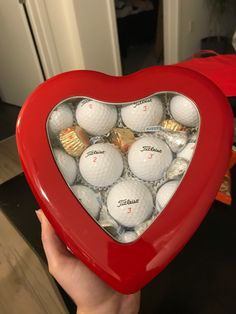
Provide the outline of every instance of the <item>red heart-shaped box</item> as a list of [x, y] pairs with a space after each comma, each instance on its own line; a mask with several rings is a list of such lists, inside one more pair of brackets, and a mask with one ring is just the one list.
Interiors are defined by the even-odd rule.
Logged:
[[[50, 79], [42, 84], [32, 93], [23, 106], [17, 122], [17, 143], [20, 157], [25, 174], [33, 192], [42, 209], [60, 237], [75, 255], [79, 258], [93, 271], [113, 288], [123, 293], [132, 293], [141, 288], [162, 271], [183, 247], [201, 223], [215, 197], [228, 164], [232, 145], [233, 131], [233, 120], [231, 110], [227, 100], [222, 93], [211, 81], [194, 71], [172, 66], [149, 68], [125, 77], [114, 77], [91, 71], [74, 71], [61, 74]], [[110, 103], [124, 103], [138, 100], [162, 91], [169, 91], [182, 94], [194, 101], [198, 108], [201, 123], [197, 145], [189, 168], [178, 189], [164, 210], [145, 232], [135, 241], [131, 243], [121, 243], [116, 241], [105, 232], [89, 215], [70, 191], [57, 167], [49, 145], [46, 127], [46, 122], [50, 113], [57, 104], [68, 98], [78, 96], [91, 98]]]

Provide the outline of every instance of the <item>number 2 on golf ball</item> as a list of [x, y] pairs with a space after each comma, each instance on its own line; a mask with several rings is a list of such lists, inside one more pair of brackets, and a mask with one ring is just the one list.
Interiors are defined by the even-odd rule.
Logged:
[[80, 172], [83, 178], [90, 184], [94, 186], [103, 187], [108, 186], [112, 184], [121, 176], [123, 169], [123, 160], [121, 155], [119, 151], [109, 143], [99, 143], [89, 146], [83, 153], [80, 159], [79, 166]]

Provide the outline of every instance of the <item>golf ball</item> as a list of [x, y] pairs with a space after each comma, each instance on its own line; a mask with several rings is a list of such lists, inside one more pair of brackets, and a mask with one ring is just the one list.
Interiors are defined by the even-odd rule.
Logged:
[[197, 109], [194, 103], [184, 96], [178, 95], [172, 98], [170, 102], [170, 112], [173, 118], [178, 122], [188, 127], [197, 127], [199, 124], [199, 114]]
[[67, 183], [71, 186], [74, 182], [76, 178], [77, 174], [77, 166], [75, 161], [73, 157], [70, 156], [63, 151], [59, 149], [54, 149], [53, 151], [55, 160], [56, 160], [57, 165]]
[[100, 204], [99, 199], [97, 195], [94, 191], [87, 187], [82, 185], [75, 185], [71, 187], [71, 189], [76, 197], [81, 203], [89, 214], [95, 218], [98, 218], [100, 209]]
[[72, 126], [73, 124], [73, 114], [69, 106], [65, 104], [61, 104], [63, 105], [60, 105], [53, 110], [49, 118], [48, 122], [49, 130], [54, 134], [58, 134], [61, 130]]
[[153, 97], [141, 100], [125, 106], [121, 107], [121, 116], [124, 123], [127, 127], [133, 130], [139, 132], [145, 132], [147, 127], [157, 126], [161, 120], [163, 115], [163, 106], [161, 100], [157, 96], [153, 96]]
[[179, 182], [178, 180], [174, 180], [166, 183], [162, 186], [160, 188], [157, 193], [156, 198], [156, 204], [161, 206], [161, 208], [164, 208], [170, 200], [173, 195], [177, 189], [179, 184]]
[[153, 201], [151, 193], [146, 186], [142, 183], [137, 181], [131, 180], [127, 180], [118, 183], [112, 187], [108, 195], [107, 200], [107, 206], [109, 214], [114, 218], [117, 222], [126, 227], [134, 227], [141, 223], [150, 217], [152, 213], [153, 209]]
[[117, 120], [117, 110], [115, 106], [99, 102], [94, 100], [89, 100], [85, 99], [78, 103], [76, 110], [76, 119], [79, 125], [80, 126], [91, 135], [104, 135], [108, 133], [115, 125]]
[[108, 143], [99, 143], [92, 145], [85, 150], [82, 155], [79, 162], [79, 166], [80, 172], [83, 178], [90, 184], [94, 186], [103, 187], [108, 186], [112, 184], [121, 176], [123, 169], [123, 160], [121, 155], [119, 151], [112, 145]]
[[132, 144], [128, 152], [128, 162], [130, 169], [134, 175], [143, 180], [152, 181], [158, 180], [162, 177], [164, 172], [170, 165], [172, 161], [172, 153], [170, 149], [166, 143], [162, 140], [158, 138], [152, 137], [143, 137], [138, 140]]
[[183, 150], [178, 153], [177, 156], [179, 158], [183, 158], [188, 161], [190, 161], [191, 160], [194, 153], [195, 147], [196, 147], [196, 143], [188, 143]]
[[119, 238], [120, 241], [126, 243], [132, 242], [136, 240], [138, 236], [136, 232], [132, 231], [127, 231], [123, 233], [122, 233]]

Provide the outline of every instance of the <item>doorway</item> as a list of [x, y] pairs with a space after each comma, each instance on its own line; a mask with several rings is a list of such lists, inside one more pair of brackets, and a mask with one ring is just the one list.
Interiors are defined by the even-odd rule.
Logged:
[[118, 37], [120, 49], [121, 63], [123, 75], [130, 74], [138, 70], [151, 66], [163, 64], [163, 60], [164, 56], [163, 49], [163, 0], [116, 0], [115, 3], [116, 18], [117, 24]]

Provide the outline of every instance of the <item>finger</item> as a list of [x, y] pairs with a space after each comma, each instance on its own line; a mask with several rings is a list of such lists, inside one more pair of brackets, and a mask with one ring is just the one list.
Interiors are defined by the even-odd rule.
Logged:
[[42, 241], [45, 252], [48, 262], [49, 266], [52, 265], [59, 264], [63, 263], [65, 258], [71, 257], [71, 254], [67, 249], [63, 242], [59, 239], [54, 230], [49, 222], [41, 209], [36, 212], [36, 213], [41, 223], [41, 233]]

